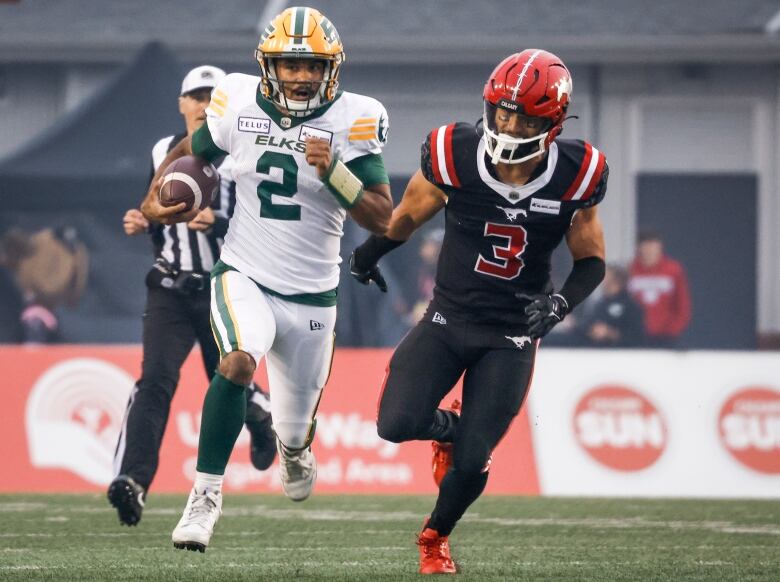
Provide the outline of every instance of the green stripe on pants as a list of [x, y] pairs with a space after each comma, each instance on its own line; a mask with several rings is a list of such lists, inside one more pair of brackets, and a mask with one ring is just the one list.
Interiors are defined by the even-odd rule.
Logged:
[[229, 304], [229, 298], [225, 295], [226, 287], [226, 272], [217, 276], [215, 282], [216, 300], [220, 319], [227, 332], [227, 339], [233, 350], [240, 350], [240, 340], [238, 331], [233, 320]]

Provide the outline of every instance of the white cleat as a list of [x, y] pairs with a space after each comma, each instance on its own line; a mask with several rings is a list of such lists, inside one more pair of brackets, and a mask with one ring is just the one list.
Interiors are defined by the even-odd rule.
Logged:
[[190, 494], [183, 515], [172, 534], [172, 540], [175, 548], [204, 552], [209, 543], [216, 523], [222, 513], [222, 492], [209, 491], [202, 493], [197, 493], [194, 488]]
[[310, 497], [316, 478], [316, 461], [310, 447], [298, 450], [288, 449], [277, 437], [277, 448], [279, 455], [279, 461], [280, 477], [283, 489], [287, 497], [294, 501], [302, 501]]

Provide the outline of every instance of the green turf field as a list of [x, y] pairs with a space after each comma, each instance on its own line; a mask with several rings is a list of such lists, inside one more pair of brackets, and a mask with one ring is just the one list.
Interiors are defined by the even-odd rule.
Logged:
[[[102, 496], [4, 495], [0, 497], [0, 580], [183, 580], [401, 580], [418, 579], [415, 535], [432, 503], [432, 497], [317, 496], [299, 505], [278, 496], [228, 495], [225, 500], [223, 516], [206, 554], [175, 550], [169, 539], [186, 497], [152, 495], [139, 527], [120, 527], [114, 511]], [[719, 501], [575, 499], [485, 497], [476, 503], [450, 538], [462, 580], [735, 580], [780, 580], [780, 503], [773, 501]]]

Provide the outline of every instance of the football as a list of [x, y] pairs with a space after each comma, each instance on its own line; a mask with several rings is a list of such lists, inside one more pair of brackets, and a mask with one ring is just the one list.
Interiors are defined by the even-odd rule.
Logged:
[[220, 180], [219, 174], [215, 166], [201, 158], [189, 155], [175, 160], [168, 166], [163, 174], [163, 182], [160, 189], [159, 198], [161, 205], [167, 207], [174, 206], [182, 202], [186, 203], [185, 212], [195, 207], [202, 210], [208, 207], [213, 200], [219, 186]]

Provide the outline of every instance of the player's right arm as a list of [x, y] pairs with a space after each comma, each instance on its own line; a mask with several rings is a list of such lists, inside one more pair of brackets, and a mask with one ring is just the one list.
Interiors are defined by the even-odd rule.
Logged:
[[394, 209], [387, 232], [387, 237], [397, 241], [407, 241], [415, 231], [446, 205], [447, 197], [443, 191], [425, 178], [421, 170], [418, 170], [412, 177], [409, 182], [399, 205]]
[[168, 153], [157, 169], [150, 183], [150, 187], [144, 200], [141, 205], [141, 212], [146, 219], [168, 225], [180, 222], [186, 222], [192, 220], [199, 212], [197, 208], [192, 209], [188, 212], [181, 212], [187, 204], [183, 202], [175, 206], [167, 207], [162, 206], [159, 201], [159, 191], [162, 184], [162, 175], [169, 165], [174, 161], [186, 155], [192, 155], [192, 136], [186, 136], [175, 146]]
[[407, 241], [415, 231], [446, 205], [447, 196], [441, 189], [427, 180], [422, 171], [418, 170], [409, 181], [401, 201], [392, 214], [387, 232], [384, 236], [372, 235], [354, 251], [350, 259], [350, 272], [355, 279], [364, 284], [374, 281], [383, 292], [388, 288], [377, 265], [378, 260], [385, 254]]

